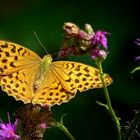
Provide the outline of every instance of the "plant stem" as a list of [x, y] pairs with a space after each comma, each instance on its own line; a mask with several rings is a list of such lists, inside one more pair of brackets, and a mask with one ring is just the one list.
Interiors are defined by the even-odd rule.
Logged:
[[125, 140], [127, 140], [131, 139], [131, 138], [133, 135], [137, 127], [137, 126], [140, 122], [140, 108], [139, 110], [134, 117], [134, 118], [130, 124], [130, 125], [127, 131], [125, 136]]
[[103, 88], [106, 100], [109, 111], [115, 124], [117, 132], [117, 140], [121, 140], [121, 135], [119, 122], [112, 107], [109, 95], [107, 87], [104, 79], [104, 75], [102, 67], [101, 61], [98, 61], [97, 65], [100, 73], [100, 77], [103, 85]]
[[55, 126], [62, 130], [63, 132], [64, 130], [64, 133], [70, 138], [68, 139], [74, 140], [75, 140], [75, 139], [64, 125], [60, 122], [55, 122], [54, 125]]

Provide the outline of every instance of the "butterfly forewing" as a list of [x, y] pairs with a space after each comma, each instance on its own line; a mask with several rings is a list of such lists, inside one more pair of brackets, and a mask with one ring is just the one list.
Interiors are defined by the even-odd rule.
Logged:
[[8, 95], [15, 97], [16, 100], [21, 100], [25, 103], [27, 103], [31, 102], [31, 99], [33, 95], [33, 86], [34, 78], [36, 74], [38, 71], [39, 65], [41, 61], [41, 58], [33, 52], [26, 48], [17, 44], [5, 41], [0, 41], [0, 84], [3, 90], [8, 93]]
[[26, 48], [20, 45], [10, 42], [4, 41], [0, 41], [0, 74], [7, 75], [24, 68], [29, 67], [31, 68], [33, 66], [39, 65], [39, 64], [41, 60], [41, 59], [38, 55]]

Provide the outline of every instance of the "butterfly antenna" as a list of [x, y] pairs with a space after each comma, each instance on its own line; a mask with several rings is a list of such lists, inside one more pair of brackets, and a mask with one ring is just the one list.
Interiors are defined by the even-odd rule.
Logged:
[[47, 53], [48, 53], [45, 47], [39, 38], [36, 32], [34, 30], [33, 32], [37, 40], [45, 51]]

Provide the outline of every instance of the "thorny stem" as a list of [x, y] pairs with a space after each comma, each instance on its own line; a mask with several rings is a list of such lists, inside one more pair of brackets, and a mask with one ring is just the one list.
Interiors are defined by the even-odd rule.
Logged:
[[103, 85], [103, 88], [106, 100], [109, 111], [115, 124], [117, 132], [117, 140], [121, 140], [121, 135], [119, 122], [112, 107], [109, 95], [107, 87], [105, 83], [103, 70], [102, 67], [102, 65], [100, 59], [97, 63], [98, 68], [100, 73], [100, 77]]
[[136, 114], [134, 118], [130, 124], [130, 125], [125, 135], [125, 140], [130, 140], [134, 133], [137, 127], [137, 126], [140, 122], [140, 108], [139, 110]]
[[75, 139], [68, 130], [63, 124], [62, 122], [56, 122], [52, 124], [57, 127], [61, 130], [65, 132], [64, 133], [70, 138], [68, 139], [74, 140], [75, 140]]

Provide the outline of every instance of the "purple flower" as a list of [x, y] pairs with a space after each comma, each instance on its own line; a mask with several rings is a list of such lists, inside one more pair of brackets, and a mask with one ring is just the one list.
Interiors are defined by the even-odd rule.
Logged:
[[90, 38], [91, 45], [92, 47], [90, 51], [91, 58], [95, 60], [97, 58], [101, 58], [99, 59], [105, 60], [107, 56], [107, 40], [106, 35], [110, 34], [109, 33], [104, 31], [96, 31], [94, 35], [93, 33]]
[[0, 140], [11, 140], [9, 139], [14, 140], [20, 140], [20, 138], [16, 133], [17, 119], [13, 124], [10, 122], [10, 118], [9, 120], [9, 123], [3, 123], [1, 120], [0, 127]]
[[72, 49], [71, 48], [73, 47], [69, 47], [65, 45], [64, 46], [64, 47], [60, 49], [59, 53], [58, 54], [58, 58], [63, 58], [68, 56], [72, 53]]
[[135, 59], [135, 61], [140, 60], [140, 56], [136, 56]]
[[99, 55], [99, 49], [97, 48], [93, 48], [93, 50], [92, 48], [90, 52], [91, 58], [95, 60]]
[[93, 37], [92, 35], [90, 39], [91, 40], [91, 44], [95, 46], [101, 45], [102, 47], [103, 45], [103, 48], [107, 49], [107, 40], [106, 35], [110, 34], [109, 33], [104, 31], [96, 31], [94, 35], [93, 33]]
[[88, 40], [89, 36], [88, 33], [84, 32], [86, 31], [80, 30], [79, 32], [79, 36], [81, 40]]
[[40, 126], [40, 128], [44, 129], [48, 128], [47, 124], [45, 123], [41, 123]]
[[140, 45], [140, 39], [137, 38], [135, 42], [137, 45]]
[[[138, 37], [135, 42], [136, 44], [140, 46], [140, 39]], [[135, 59], [135, 61], [140, 60], [140, 56], [136, 56]]]
[[101, 31], [99, 30], [95, 32], [90, 24], [85, 24], [85, 29], [83, 30], [78, 27], [78, 26], [73, 23], [65, 23], [64, 25], [64, 29], [66, 33], [66, 37], [65, 39], [66, 43], [60, 51], [59, 50], [58, 58], [62, 58], [66, 56], [68, 56], [72, 54], [74, 55], [78, 55], [85, 54], [86, 52], [90, 53], [92, 59], [94, 59], [94, 60], [98, 58], [102, 60], [105, 60], [107, 56], [107, 35], [109, 35], [109, 33], [105, 31]]
[[93, 48], [93, 50], [92, 48], [90, 52], [91, 58], [95, 60], [96, 58], [100, 58], [104, 60], [105, 60], [107, 56], [107, 52], [103, 50], [101, 50], [97, 48]]

